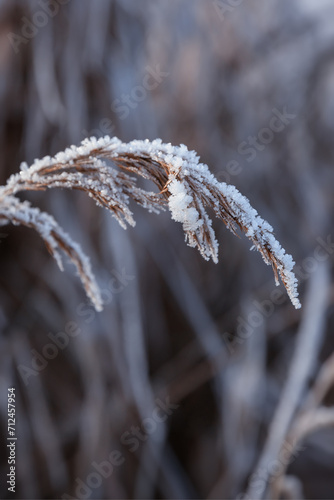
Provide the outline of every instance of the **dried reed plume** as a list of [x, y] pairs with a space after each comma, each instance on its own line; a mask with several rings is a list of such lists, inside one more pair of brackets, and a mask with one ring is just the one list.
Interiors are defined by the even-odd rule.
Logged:
[[[273, 235], [273, 228], [259, 216], [248, 200], [233, 186], [218, 182], [210, 172], [207, 166], [198, 162], [199, 158], [194, 151], [189, 151], [185, 145], [175, 146], [162, 143], [160, 138], [152, 142], [135, 140], [127, 144], [107, 136], [98, 140], [94, 137], [84, 140], [79, 147], [72, 146], [52, 158], [48, 156], [34, 162], [30, 167], [25, 163], [21, 164], [21, 172], [11, 176], [5, 186], [0, 187], [0, 226], [10, 223], [32, 227], [41, 235], [48, 249], [62, 270], [60, 250], [64, 251], [75, 265], [88, 295], [98, 311], [102, 309], [101, 295], [91, 270], [89, 260], [83, 253], [79, 245], [70, 238], [50, 215], [15, 197], [18, 192], [30, 190], [43, 190], [57, 187], [82, 190], [95, 200], [97, 204], [110, 210], [122, 227], [126, 228], [126, 222], [133, 226], [135, 222], [129, 204], [130, 198], [149, 211], [160, 212], [167, 204], [174, 220], [182, 223], [188, 245], [197, 248], [206, 260], [218, 261], [218, 245], [206, 207], [210, 207], [218, 218], [236, 235], [239, 227], [253, 243], [252, 248], [259, 250], [266, 264], [271, 264], [277, 285], [279, 274], [294, 306], [299, 309], [297, 281], [292, 271], [294, 264], [292, 257], [285, 252]], [[131, 172], [153, 182], [160, 192], [148, 192], [138, 186]]]

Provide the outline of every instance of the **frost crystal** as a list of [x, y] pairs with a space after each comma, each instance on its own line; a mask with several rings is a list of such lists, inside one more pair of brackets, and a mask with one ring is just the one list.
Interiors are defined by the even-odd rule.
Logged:
[[203, 224], [203, 220], [199, 219], [199, 214], [194, 206], [190, 206], [193, 202], [193, 198], [189, 193], [188, 195], [184, 184], [177, 180], [173, 180], [169, 185], [168, 189], [171, 194], [168, 201], [169, 208], [171, 212], [173, 219], [178, 222], [181, 222], [185, 231], [190, 231], [194, 232]]

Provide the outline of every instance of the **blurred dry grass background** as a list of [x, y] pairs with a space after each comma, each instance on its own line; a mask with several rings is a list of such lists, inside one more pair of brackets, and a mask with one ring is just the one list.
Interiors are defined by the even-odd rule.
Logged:
[[[81, 194], [57, 191], [29, 195], [30, 201], [53, 214], [90, 256], [107, 304], [102, 314], [96, 314], [87, 302], [73, 268], [61, 274], [36, 234], [24, 228], [2, 227], [0, 242], [0, 402], [2, 433], [1, 460], [1, 497], [6, 498], [7, 451], [5, 446], [7, 387], [16, 386], [18, 431], [17, 460], [17, 498], [63, 498], [64, 493], [78, 498], [78, 478], [91, 490], [87, 498], [234, 498], [248, 489], [251, 498], [275, 496], [275, 482], [287, 466], [289, 477], [281, 484], [287, 498], [333, 498], [334, 433], [330, 411], [333, 404], [333, 360], [324, 365], [334, 351], [332, 266], [334, 161], [334, 5], [326, 0], [255, 0], [244, 2], [112, 0], [58, 2], [55, 14], [15, 51], [8, 33], [22, 34], [25, 18], [38, 20], [35, 12], [46, 12], [38, 1], [0, 1], [0, 180], [2, 184], [24, 161], [55, 153], [89, 135], [117, 135], [123, 141], [159, 137], [165, 142], [182, 143], [197, 151], [219, 179], [236, 185], [276, 230], [277, 237], [297, 262], [303, 310], [295, 311], [285, 295], [275, 304], [273, 275], [245, 239], [237, 240], [220, 224], [214, 225], [221, 244], [219, 265], [205, 262], [196, 251], [185, 246], [181, 227], [171, 222], [169, 214], [153, 215], [133, 206], [137, 227], [124, 232], [110, 216]], [[17, 365], [32, 367], [33, 349], [40, 353], [52, 342], [47, 334], [61, 332], [72, 322], [81, 331], [37, 374], [24, 379]], [[120, 450], [125, 461], [93, 487], [86, 478], [95, 471], [92, 463], [106, 461], [113, 450]], [[177, 406], [164, 422], [152, 424], [157, 399], [164, 402], [166, 397]], [[293, 117], [279, 133], [261, 132], [284, 107]], [[149, 436], [137, 437], [138, 448], [131, 452], [123, 434], [146, 426]], [[287, 461], [276, 453], [299, 435], [301, 449]], [[310, 425], [301, 420], [304, 413], [323, 406]], [[269, 474], [272, 492], [262, 493], [262, 481]], [[274, 415], [278, 407], [285, 423], [277, 430]], [[250, 137], [258, 138], [252, 153], [244, 154]], [[311, 429], [304, 440], [303, 431], [307, 426]], [[266, 299], [266, 310], [258, 309]]]

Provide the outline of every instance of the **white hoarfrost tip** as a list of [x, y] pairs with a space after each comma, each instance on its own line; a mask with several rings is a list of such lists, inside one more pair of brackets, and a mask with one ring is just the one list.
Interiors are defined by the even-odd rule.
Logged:
[[174, 179], [169, 185], [169, 191], [171, 195], [168, 200], [169, 209], [170, 209], [173, 219], [178, 222], [181, 222], [185, 231], [192, 231], [194, 232], [203, 224], [203, 220], [199, 220], [199, 214], [195, 207], [192, 205], [193, 201], [193, 197], [187, 193], [185, 186], [180, 182]]
[[[10, 223], [27, 225], [34, 228], [40, 233], [57, 262], [61, 266], [60, 250], [64, 251], [75, 264], [87, 293], [99, 311], [102, 307], [100, 294], [88, 261], [78, 245], [60, 228], [52, 217], [33, 208], [27, 203], [19, 201], [14, 195], [20, 191], [45, 189], [59, 187], [84, 191], [100, 206], [107, 208], [123, 227], [136, 224], [129, 206], [130, 199], [151, 212], [159, 213], [167, 203], [173, 220], [181, 223], [189, 245], [197, 248], [206, 260], [218, 261], [218, 244], [212, 226], [212, 222], [205, 208], [209, 208], [234, 234], [239, 229], [251, 240], [253, 248], [260, 252], [266, 264], [272, 265], [277, 285], [279, 274], [295, 307], [300, 308], [296, 278], [292, 271], [294, 264], [292, 257], [286, 253], [274, 236], [272, 227], [258, 215], [247, 199], [233, 186], [218, 182], [205, 164], [200, 163], [196, 151], [189, 151], [185, 145], [175, 146], [163, 143], [161, 139], [149, 140], [134, 140], [125, 144], [116, 137], [106, 136], [102, 138], [91, 137], [86, 139], [78, 146], [73, 145], [52, 158], [47, 156], [40, 160], [36, 159], [30, 168], [24, 161], [21, 165], [21, 172], [11, 176], [5, 186], [0, 187], [0, 225]], [[158, 193], [147, 191], [138, 187], [133, 174], [149, 179], [158, 186]]]
[[27, 163], [28, 162], [22, 162], [20, 165], [20, 169], [23, 173], [23, 171], [27, 171], [29, 167]]

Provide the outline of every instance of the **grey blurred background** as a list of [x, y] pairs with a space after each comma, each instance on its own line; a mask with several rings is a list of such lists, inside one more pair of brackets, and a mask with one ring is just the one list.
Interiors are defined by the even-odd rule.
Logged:
[[[272, 272], [257, 253], [249, 252], [249, 240], [234, 238], [221, 223], [213, 223], [220, 243], [220, 262], [216, 266], [185, 245], [181, 226], [171, 221], [169, 214], [153, 215], [133, 206], [137, 226], [124, 232], [111, 217], [82, 194], [55, 190], [21, 196], [53, 215], [89, 255], [106, 303], [103, 313], [94, 313], [71, 266], [62, 274], [35, 233], [24, 228], [0, 227], [0, 402], [2, 433], [1, 460], [1, 498], [14, 498], [6, 489], [7, 455], [5, 444], [7, 417], [7, 387], [17, 388], [17, 498], [235, 498], [246, 490], [260, 455], [287, 376], [303, 311], [294, 310], [284, 291], [278, 303], [272, 301], [275, 288]], [[318, 265], [316, 248], [321, 247], [330, 267], [333, 261], [334, 113], [334, 2], [321, 0], [100, 0], [0, 1], [0, 184], [24, 162], [55, 153], [90, 136], [116, 135], [123, 141], [157, 138], [194, 149], [219, 179], [235, 185], [273, 226], [278, 239], [296, 261], [302, 302]], [[334, 428], [328, 427], [310, 434], [287, 468], [305, 498], [333, 498]], [[331, 286], [319, 346], [306, 385], [311, 386], [323, 364], [333, 352], [333, 290]], [[329, 390], [324, 406], [334, 405], [334, 391]], [[278, 128], [274, 116], [283, 116]]]

